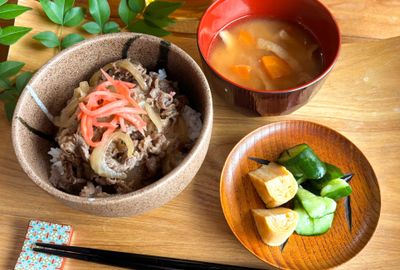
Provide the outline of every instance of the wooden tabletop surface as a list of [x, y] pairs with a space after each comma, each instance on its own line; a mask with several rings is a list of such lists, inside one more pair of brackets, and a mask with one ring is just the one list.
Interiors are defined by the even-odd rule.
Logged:
[[[324, 0], [338, 20], [343, 36], [343, 44], [340, 59], [323, 87], [310, 103], [291, 115], [276, 117], [257, 117], [243, 115], [214, 95], [215, 123], [209, 152], [201, 169], [190, 185], [176, 198], [164, 206], [139, 216], [123, 218], [108, 218], [93, 216], [68, 208], [36, 186], [21, 169], [15, 157], [11, 143], [10, 126], [0, 108], [0, 269], [12, 269], [20, 252], [29, 220], [36, 219], [72, 225], [76, 231], [71, 244], [131, 252], [264, 268], [268, 267], [244, 249], [236, 239], [227, 226], [219, 203], [219, 177], [225, 159], [232, 147], [245, 135], [256, 128], [274, 121], [293, 119], [309, 120], [331, 127], [350, 139], [365, 154], [375, 171], [379, 182], [382, 199], [381, 217], [375, 234], [363, 250], [354, 258], [338, 269], [397, 269], [400, 265], [400, 186], [399, 182], [400, 154], [400, 36], [400, 12], [400, 0], [352, 0]], [[57, 31], [57, 27], [47, 21], [43, 16], [35, 0], [20, 0], [19, 3], [34, 7], [33, 11], [28, 12], [18, 18], [16, 24], [34, 27], [33, 31], [9, 50], [8, 59], [26, 62], [25, 70], [36, 70], [57, 52], [51, 49], [42, 49], [31, 40], [32, 34], [49, 29]], [[195, 40], [193, 23], [181, 22], [173, 30], [180, 32], [166, 38], [180, 46], [199, 61]], [[95, 266], [84, 262], [68, 260], [64, 269], [84, 270]], [[96, 265], [96, 269], [111, 269], [111, 267]], [[1, 60], [7, 59], [7, 55], [2, 51]]]

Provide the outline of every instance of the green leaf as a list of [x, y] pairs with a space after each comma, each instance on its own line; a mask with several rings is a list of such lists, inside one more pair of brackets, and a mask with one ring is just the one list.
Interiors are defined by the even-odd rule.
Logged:
[[56, 5], [58, 9], [63, 16], [73, 7], [74, 3], [75, 0], [54, 0], [54, 2]]
[[31, 28], [16, 26], [9, 26], [2, 29], [3, 30], [0, 36], [0, 44], [7, 45], [11, 45], [18, 41], [19, 39], [33, 29]]
[[2, 100], [4, 102], [8, 102], [13, 101], [17, 99], [16, 90], [15, 88], [10, 88], [12, 89], [9, 89], [0, 93], [0, 100]]
[[107, 1], [108, 0], [89, 0], [89, 11], [92, 16], [101, 28], [103, 28], [105, 23], [109, 20], [110, 14], [110, 7]]
[[6, 19], [4, 20], [12, 19], [29, 10], [31, 10], [31, 8], [14, 4], [7, 4], [0, 6], [0, 19]]
[[97, 34], [101, 32], [101, 29], [99, 25], [95, 22], [87, 22], [89, 23], [85, 23], [82, 27], [85, 31], [91, 34]]
[[14, 75], [18, 73], [25, 64], [21, 62], [13, 61], [6, 61], [4, 62], [0, 62], [0, 78], [7, 78]]
[[134, 12], [138, 13], [142, 12], [146, 5], [145, 0], [128, 0], [128, 5], [130, 9]]
[[66, 12], [63, 22], [65, 26], [70, 26], [68, 27], [76, 26], [80, 24], [84, 18], [85, 12], [84, 14], [84, 9], [80, 7], [75, 7], [71, 9]]
[[46, 32], [41, 32], [33, 36], [32, 38], [38, 41], [42, 44], [47, 47], [52, 48], [56, 47], [60, 45], [60, 43], [57, 36], [54, 32], [48, 31], [44, 31]]
[[61, 46], [64, 48], [66, 48], [75, 44], [85, 39], [84, 38], [84, 37], [78, 34], [74, 33], [73, 33], [64, 37], [64, 38], [61, 43]]
[[162, 18], [166, 17], [184, 4], [180, 2], [172, 2], [154, 1], [148, 5], [145, 11], [145, 15], [155, 18]]
[[136, 32], [148, 34], [158, 36], [165, 36], [170, 34], [171, 33], [157, 26], [151, 24], [145, 21], [140, 19], [135, 24], [128, 27], [128, 29], [132, 32]]
[[8, 0], [0, 0], [0, 6], [5, 5], [3, 4], [7, 3]]
[[27, 84], [31, 78], [32, 77], [32, 73], [30, 72], [24, 72], [20, 74], [19, 74], [16, 79], [16, 91], [19, 95], [20, 94]]
[[127, 25], [129, 25], [133, 19], [135, 19], [137, 15], [138, 14], [134, 12], [128, 7], [127, 0], [121, 0], [119, 5], [118, 12], [119, 15], [122, 21]]
[[6, 90], [12, 87], [12, 85], [10, 81], [8, 79], [4, 78], [2, 79], [0, 79], [0, 90]]
[[106, 33], [115, 33], [120, 31], [119, 26], [116, 22], [110, 21], [106, 23], [105, 24], [103, 28], [103, 32]]
[[10, 123], [12, 120], [13, 114], [16, 106], [17, 100], [16, 98], [15, 100], [6, 102], [4, 104], [4, 108], [6, 115], [7, 118]]
[[64, 18], [63, 10], [60, 10], [58, 6], [53, 2], [49, 0], [40, 0], [40, 3], [45, 13], [50, 20], [55, 23], [61, 25], [63, 24], [63, 16]]
[[145, 14], [144, 19], [148, 22], [162, 28], [169, 26], [173, 24], [175, 24], [175, 20], [172, 19], [167, 17], [162, 18], [158, 18], [150, 16]]

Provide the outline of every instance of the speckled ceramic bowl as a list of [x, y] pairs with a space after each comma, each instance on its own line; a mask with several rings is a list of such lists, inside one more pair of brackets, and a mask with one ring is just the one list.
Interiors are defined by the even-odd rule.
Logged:
[[176, 46], [153, 36], [130, 33], [120, 33], [100, 36], [80, 43], [60, 53], [52, 59], [35, 74], [29, 84], [52, 115], [58, 115], [68, 99], [72, 96], [73, 89], [78, 86], [79, 82], [88, 79], [93, 73], [106, 64], [127, 57], [140, 62], [148, 69], [153, 70], [160, 68], [165, 68], [170, 79], [178, 82], [180, 87], [189, 98], [192, 106], [202, 113], [203, 127], [201, 134], [193, 148], [179, 166], [157, 181], [139, 190], [127, 194], [101, 198], [90, 199], [69, 194], [57, 189], [49, 182], [50, 158], [48, 154], [56, 129], [51, 123], [36, 103], [27, 89], [23, 91], [17, 105], [12, 122], [12, 139], [17, 158], [26, 174], [39, 186], [44, 190], [71, 207], [93, 214], [105, 216], [128, 216], [138, 214], [163, 205], [182, 191], [191, 181], [201, 166], [207, 151], [211, 135], [213, 114], [211, 92], [207, 81], [202, 71], [193, 59], [186, 53]]

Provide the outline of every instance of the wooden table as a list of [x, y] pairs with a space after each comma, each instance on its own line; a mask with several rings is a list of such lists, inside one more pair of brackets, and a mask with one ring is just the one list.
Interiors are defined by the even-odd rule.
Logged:
[[[37, 187], [22, 171], [16, 159], [11, 145], [10, 126], [0, 108], [0, 242], [0, 269], [12, 269], [22, 245], [27, 225], [31, 218], [72, 225], [76, 229], [72, 244], [140, 253], [232, 264], [263, 268], [268, 267], [245, 250], [230, 232], [222, 213], [219, 201], [219, 177], [224, 160], [235, 143], [246, 134], [258, 127], [274, 121], [289, 119], [311, 120], [328, 126], [344, 134], [362, 150], [373, 166], [380, 184], [382, 199], [382, 210], [377, 230], [369, 244], [354, 258], [339, 269], [397, 269], [400, 265], [400, 184], [399, 180], [400, 156], [400, 38], [387, 39], [400, 35], [400, 1], [344, 0], [324, 0], [338, 20], [344, 37], [341, 55], [337, 65], [321, 90], [309, 104], [289, 116], [264, 118], [244, 116], [225, 104], [218, 96], [214, 96], [215, 124], [209, 152], [201, 169], [187, 189], [165, 206], [136, 217], [120, 218], [106, 218], [93, 216], [68, 208]], [[56, 26], [49, 24], [38, 9], [38, 3], [32, 0], [22, 0], [18, 2], [35, 8], [17, 19], [16, 24], [35, 27], [33, 31], [10, 50], [8, 59], [24, 61], [26, 70], [36, 70], [56, 52], [51, 49], [41, 49], [31, 41], [31, 35], [44, 29], [57, 30]], [[167, 37], [199, 60], [194, 35], [181, 33]], [[83, 262], [67, 260], [66, 269], [88, 269], [95, 266]], [[96, 269], [112, 269], [109, 267], [96, 265]], [[179, 26], [174, 30], [179, 31]]]

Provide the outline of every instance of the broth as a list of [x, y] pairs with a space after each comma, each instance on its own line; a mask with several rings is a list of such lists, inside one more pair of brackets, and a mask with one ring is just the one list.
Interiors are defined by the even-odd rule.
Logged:
[[245, 18], [222, 30], [212, 43], [208, 59], [213, 67], [226, 78], [238, 84], [247, 88], [262, 90], [273, 90], [293, 88], [308, 82], [317, 77], [322, 72], [323, 64], [322, 55], [319, 44], [311, 34], [299, 24], [292, 22], [272, 19], [256, 18]]

